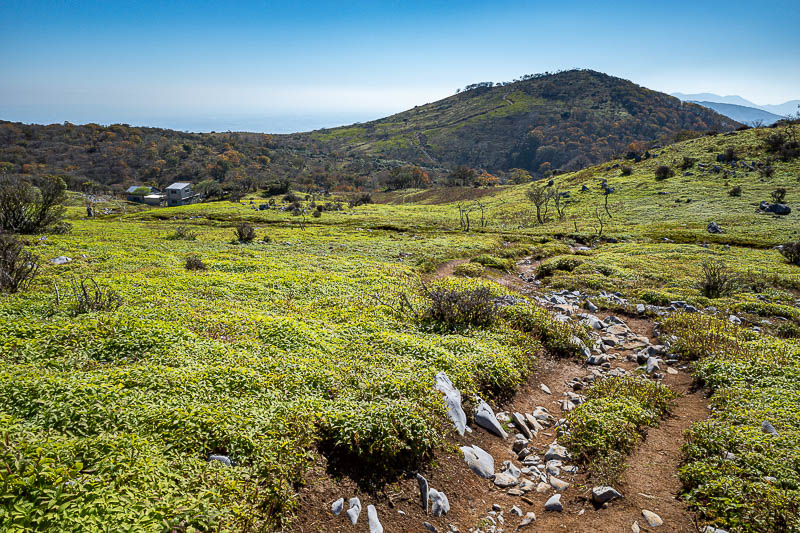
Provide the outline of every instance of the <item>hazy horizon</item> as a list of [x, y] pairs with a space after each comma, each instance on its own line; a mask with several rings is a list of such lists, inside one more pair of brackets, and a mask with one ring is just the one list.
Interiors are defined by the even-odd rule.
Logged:
[[[673, 3], [646, 7], [636, 2], [620, 2], [609, 8], [586, 1], [565, 2], [557, 6], [528, 2], [481, 3], [469, 1], [456, 5], [444, 2], [298, 2], [291, 4], [249, 1], [227, 6], [211, 2], [141, 2], [134, 4], [93, 1], [72, 5], [62, 2], [9, 0], [0, 5], [0, 46], [7, 52], [0, 57], [0, 119], [32, 123], [124, 123], [192, 131], [258, 131], [286, 133], [372, 120], [452, 95], [458, 87], [481, 81], [508, 81], [525, 74], [581, 67], [601, 71], [665, 93], [713, 93], [738, 96], [760, 104], [778, 104], [800, 97], [800, 67], [795, 59], [800, 51], [790, 16], [797, 6], [789, 1], [776, 2], [769, 11], [754, 9], [746, 2]], [[669, 31], [654, 34], [654, 24]]]

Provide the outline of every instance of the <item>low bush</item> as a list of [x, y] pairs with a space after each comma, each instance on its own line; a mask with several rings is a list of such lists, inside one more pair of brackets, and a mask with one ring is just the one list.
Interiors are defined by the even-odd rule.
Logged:
[[255, 229], [249, 223], [243, 222], [236, 227], [236, 237], [238, 241], [243, 243], [250, 242], [255, 239], [256, 235]]
[[671, 410], [671, 402], [676, 396], [669, 388], [644, 377], [608, 377], [586, 390], [587, 400], [566, 415], [567, 425], [558, 440], [569, 449], [576, 459], [585, 465], [596, 480], [605, 483], [614, 483], [623, 470], [624, 456], [631, 452], [648, 427], [655, 426]]
[[186, 226], [180, 225], [175, 228], [174, 232], [167, 237], [168, 240], [196, 240], [198, 235]]
[[720, 154], [718, 154], [717, 159], [718, 162], [729, 163], [738, 160], [738, 158], [735, 149], [732, 147], [728, 147]]
[[691, 168], [695, 165], [696, 161], [696, 159], [689, 157], [684, 156], [682, 161], [680, 164], [680, 168], [685, 171]]
[[549, 242], [535, 248], [531, 252], [531, 258], [535, 260], [540, 260], [559, 255], [565, 255], [570, 253], [570, 248], [567, 244], [560, 242]]
[[770, 195], [771, 199], [772, 199], [773, 203], [784, 203], [785, 197], [787, 191], [785, 188], [779, 187], [774, 190]]
[[733, 294], [739, 285], [739, 277], [721, 261], [714, 260], [706, 262], [702, 265], [702, 270], [701, 277], [698, 282], [697, 287], [703, 295], [709, 298], [718, 298]]
[[66, 184], [59, 176], [45, 176], [39, 180], [38, 187], [34, 187], [30, 182], [20, 177], [0, 176], [0, 231], [27, 234], [46, 232], [64, 233], [68, 231], [69, 225], [63, 222], [65, 209], [62, 204], [66, 197]]
[[456, 266], [453, 272], [456, 276], [473, 277], [480, 277], [485, 271], [485, 267], [479, 263], [469, 262]]
[[798, 266], [800, 266], [800, 240], [794, 242], [790, 242], [783, 245], [782, 246], [780, 251], [784, 258], [791, 264]]
[[195, 271], [202, 271], [207, 269], [206, 265], [203, 262], [198, 256], [194, 255], [186, 256], [185, 262], [185, 266], [186, 270]]
[[655, 179], [658, 181], [662, 181], [674, 176], [674, 170], [669, 167], [670, 166], [662, 165], [656, 168], [655, 173]]
[[514, 269], [514, 261], [510, 259], [501, 258], [488, 254], [484, 254], [472, 259], [471, 262], [477, 263], [489, 268], [493, 268], [506, 271]]
[[548, 352], [559, 357], [569, 357], [582, 358], [586, 356], [585, 352], [589, 337], [584, 326], [571, 322], [563, 322], [555, 319], [554, 315], [544, 308], [534, 304], [524, 304], [506, 307], [503, 311], [503, 315], [511, 326], [538, 339]]
[[621, 175], [624, 176], [628, 176], [632, 175], [633, 171], [632, 167], [625, 165], [624, 164], [621, 168]]
[[[73, 280], [70, 287], [72, 299], [71, 304], [71, 311], [73, 315], [77, 315], [92, 312], [112, 311], [118, 308], [122, 305], [122, 299], [113, 289], [101, 286], [94, 278], [89, 277], [78, 280]], [[60, 295], [56, 286], [56, 305], [60, 305]]]
[[25, 250], [23, 245], [16, 236], [0, 232], [0, 291], [14, 293], [27, 288], [38, 273], [38, 257]]
[[537, 269], [536, 276], [538, 278], [542, 278], [553, 275], [557, 271], [571, 272], [580, 265], [584, 263], [584, 260], [578, 257], [572, 256], [559, 256], [543, 261]]
[[492, 325], [498, 317], [498, 310], [493, 293], [486, 286], [480, 286], [473, 288], [456, 288], [440, 284], [430, 288], [424, 285], [424, 294], [427, 301], [427, 306], [420, 314], [420, 318], [424, 322], [434, 326], [438, 330], [455, 330], [471, 326], [480, 327], [486, 327]]
[[741, 197], [742, 193], [742, 187], [737, 185], [732, 188], [728, 191], [728, 195], [732, 197]]

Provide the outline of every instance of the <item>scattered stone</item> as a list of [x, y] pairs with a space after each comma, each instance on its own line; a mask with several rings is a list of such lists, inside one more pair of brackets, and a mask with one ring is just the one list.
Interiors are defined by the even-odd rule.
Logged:
[[495, 473], [495, 467], [494, 458], [487, 452], [474, 444], [472, 447], [464, 446], [460, 448], [464, 454], [465, 460], [472, 471], [486, 479], [491, 479]]
[[641, 315], [645, 313], [646, 309], [644, 305], [644, 304], [639, 303], [636, 307], [636, 310], [639, 315]]
[[71, 258], [64, 256], [59, 256], [50, 260], [51, 263], [57, 265], [62, 265], [71, 262], [72, 260]]
[[340, 515], [343, 509], [344, 505], [344, 498], [339, 498], [339, 499], [332, 503], [331, 505], [331, 509], [334, 515], [336, 516]]
[[561, 512], [563, 508], [561, 501], [561, 494], [557, 493], [550, 497], [546, 502], [544, 507], [546, 511]]
[[642, 514], [646, 521], [650, 527], [658, 527], [663, 525], [663, 521], [660, 516], [653, 512], [648, 510], [642, 510]]
[[424, 524], [423, 524], [426, 529], [432, 533], [438, 533], [438, 529], [432, 524], [431, 524], [428, 522], [424, 522]]
[[522, 510], [517, 506], [515, 505], [514, 507], [513, 505], [510, 511], [512, 514], [516, 514], [518, 516], [522, 516], [523, 514]]
[[507, 491], [508, 496], [522, 496], [523, 492], [521, 489], [516, 488], [512, 488]]
[[527, 512], [525, 516], [518, 526], [515, 531], [527, 526], [536, 521], [536, 518], [535, 513], [531, 512]]
[[545, 493], [550, 491], [552, 487], [551, 487], [549, 483], [541, 482], [539, 482], [536, 487], [536, 492], [539, 493]]
[[425, 477], [418, 473], [416, 476], [420, 492], [420, 500], [423, 508], [426, 514], [429, 512], [429, 485]]
[[649, 375], [656, 371], [660, 370], [659, 361], [657, 358], [651, 356], [647, 359], [646, 364], [646, 370]]
[[354, 497], [349, 500], [349, 509], [345, 512], [354, 526], [356, 524], [361, 511], [362, 507], [359, 497]]
[[518, 484], [517, 478], [513, 476], [507, 472], [501, 472], [494, 475], [494, 484], [501, 488], [505, 488], [512, 487]]
[[570, 458], [568, 451], [565, 447], [561, 446], [554, 442], [548, 448], [545, 454], [545, 461], [549, 461], [554, 459], [564, 461]]
[[524, 496], [521, 499], [521, 500], [529, 505], [534, 505], [534, 501]]
[[514, 424], [527, 439], [532, 439], [533, 435], [531, 431], [525, 422], [524, 416], [521, 413], [515, 412], [511, 416]]
[[592, 489], [592, 500], [595, 505], [602, 505], [612, 500], [623, 497], [620, 493], [612, 487], [608, 486], [597, 486]]
[[545, 393], [549, 395], [550, 393], [551, 395], [551, 391], [548, 386], [542, 383], [541, 385], [540, 383], [540, 389]]
[[373, 505], [368, 505], [367, 510], [368, 516], [368, 520], [370, 533], [383, 533], [383, 527], [379, 520], [376, 509]]
[[671, 367], [667, 367], [666, 371], [667, 371], [668, 374], [676, 375], [679, 373], [678, 370], [675, 369]]
[[569, 483], [559, 479], [553, 476], [550, 476], [550, 485], [557, 491], [561, 492], [567, 489], [570, 485]]
[[431, 513], [436, 517], [446, 515], [450, 509], [449, 500], [443, 492], [430, 488], [429, 492], [429, 496], [432, 503], [431, 508]]
[[717, 223], [712, 221], [713, 222], [709, 222], [706, 229], [708, 233], [715, 234], [719, 234], [723, 233], [722, 229], [720, 227]]
[[762, 432], [766, 434], [774, 435], [778, 435], [778, 432], [770, 422], [765, 420], [762, 424], [761, 427]]
[[476, 424], [485, 429], [504, 439], [508, 437], [508, 433], [503, 429], [497, 420], [492, 410], [487, 403], [481, 400], [474, 415]]
[[232, 461], [229, 456], [221, 455], [210, 455], [208, 459], [208, 463], [217, 462], [229, 467], [232, 466]]
[[466, 415], [462, 408], [460, 391], [456, 389], [447, 375], [443, 372], [439, 372], [435, 377], [435, 381], [434, 388], [443, 394], [448, 415], [453, 422], [459, 434], [463, 436], [465, 431], [469, 429], [466, 425], [467, 422]]
[[640, 533], [640, 526], [638, 525], [638, 521], [634, 521], [631, 527], [631, 531], [634, 533]]

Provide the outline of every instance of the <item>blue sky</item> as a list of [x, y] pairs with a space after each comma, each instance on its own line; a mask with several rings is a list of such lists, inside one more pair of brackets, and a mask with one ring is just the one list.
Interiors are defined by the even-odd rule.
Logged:
[[308, 129], [375, 118], [448, 96], [458, 87], [478, 81], [506, 81], [523, 74], [578, 67], [597, 69], [663, 92], [738, 94], [761, 105], [800, 98], [800, 38], [796, 30], [800, 7], [796, 1], [773, 1], [767, 6], [755, 2], [721, 1], [551, 2], [474, 1], [332, 2], [77, 1], [0, 0], [0, 118], [28, 122], [123, 122], [197, 131], [240, 129], [277, 132]]

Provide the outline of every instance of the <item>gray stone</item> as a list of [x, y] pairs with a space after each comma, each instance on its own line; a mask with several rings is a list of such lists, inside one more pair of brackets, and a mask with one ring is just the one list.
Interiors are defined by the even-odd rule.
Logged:
[[369, 529], [370, 533], [383, 533], [384, 530], [382, 525], [379, 520], [376, 509], [373, 505], [368, 505], [367, 509], [368, 517]]
[[510, 511], [512, 514], [516, 514], [518, 516], [522, 516], [523, 512], [522, 511], [519, 507], [515, 505], [514, 507], [513, 505]]
[[649, 357], [646, 362], [646, 370], [649, 375], [656, 371], [660, 370], [659, 361], [656, 357]]
[[762, 432], [766, 434], [774, 435], [778, 435], [778, 432], [774, 427], [769, 421], [764, 421], [761, 426]]
[[510, 461], [506, 460], [508, 461], [504, 461], [502, 466], [501, 471], [505, 472], [518, 479], [521, 474], [521, 470], [515, 465]]
[[444, 395], [444, 399], [448, 415], [453, 422], [455, 427], [459, 434], [463, 436], [468, 429], [466, 425], [467, 422], [466, 415], [462, 408], [460, 391], [456, 389], [447, 375], [443, 372], [439, 372], [435, 377], [435, 382], [434, 387]]
[[339, 498], [338, 500], [334, 501], [331, 505], [331, 509], [334, 515], [336, 516], [340, 515], [344, 507], [344, 498]]
[[517, 526], [516, 530], [518, 530], [531, 524], [535, 522], [536, 518], [535, 513], [531, 512], [527, 512], [525, 516], [518, 526]]
[[541, 385], [540, 383], [540, 389], [547, 394], [551, 394], [551, 391], [548, 386], [542, 383]]
[[497, 420], [492, 410], [487, 403], [481, 400], [474, 415], [476, 424], [485, 429], [504, 439], [508, 437], [507, 433], [501, 426]]
[[425, 477], [418, 473], [416, 476], [420, 492], [420, 499], [422, 507], [425, 511], [426, 515], [429, 511], [429, 485]]
[[533, 434], [526, 424], [524, 416], [518, 412], [514, 412], [511, 416], [514, 424], [519, 430], [527, 439], [533, 439]]
[[565, 447], [561, 446], [554, 442], [550, 445], [545, 453], [545, 461], [549, 461], [555, 459], [564, 461], [570, 458], [568, 451]]
[[569, 488], [570, 484], [551, 475], [549, 479], [550, 484], [556, 491], [561, 492]]
[[431, 524], [428, 522], [424, 522], [424, 527], [429, 531], [433, 533], [438, 533], [438, 529], [432, 524]]
[[446, 515], [450, 509], [449, 501], [445, 493], [431, 488], [429, 492], [431, 503], [431, 513], [436, 517]]
[[653, 512], [648, 510], [642, 510], [642, 514], [646, 521], [650, 527], [658, 527], [663, 525], [663, 521], [660, 516]]
[[720, 227], [717, 223], [712, 221], [713, 222], [709, 222], [706, 229], [708, 233], [715, 234], [719, 234], [723, 233], [722, 229]]
[[765, 212], [777, 215], [787, 215], [791, 213], [791, 208], [784, 204], [770, 204], [765, 207], [767, 208], [762, 208]]
[[646, 310], [645, 305], [640, 303], [636, 305], [636, 310], [639, 315], [644, 314]]
[[50, 260], [51, 264], [62, 265], [71, 262], [72, 260], [71, 258], [64, 256], [59, 256]]
[[557, 493], [550, 497], [546, 502], [544, 507], [546, 511], [561, 512], [563, 508], [561, 501], [561, 494]]
[[529, 443], [529, 440], [524, 438], [517, 438], [512, 446], [512, 450], [516, 453], [520, 453], [519, 452], [527, 447]]
[[490, 454], [479, 447], [475, 445], [471, 447], [462, 446], [461, 449], [464, 454], [465, 460], [472, 471], [486, 479], [491, 479], [495, 473], [495, 466], [494, 459]]
[[350, 520], [353, 525], [356, 524], [361, 511], [362, 507], [359, 497], [354, 497], [349, 500], [349, 507], [346, 513]]
[[499, 487], [504, 488], [510, 487], [514, 486], [518, 484], [517, 478], [513, 476], [507, 472], [501, 472], [494, 475], [494, 484]]
[[229, 467], [232, 466], [232, 460], [228, 456], [222, 455], [210, 455], [208, 459], [209, 463], [217, 462]]
[[586, 308], [590, 311], [592, 312], [596, 312], [600, 309], [597, 306], [590, 301], [587, 300], [586, 304]]
[[602, 505], [612, 500], [623, 497], [620, 493], [612, 487], [608, 486], [597, 486], [592, 488], [592, 500], [595, 505]]

